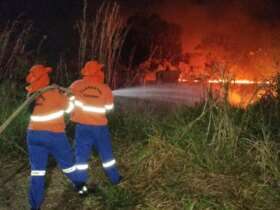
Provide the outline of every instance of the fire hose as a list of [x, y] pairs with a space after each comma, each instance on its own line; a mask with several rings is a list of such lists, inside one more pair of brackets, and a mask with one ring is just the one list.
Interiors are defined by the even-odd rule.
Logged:
[[3, 132], [11, 123], [25, 108], [29, 105], [39, 96], [48, 91], [52, 89], [58, 89], [68, 94], [71, 94], [71, 92], [69, 89], [61, 87], [55, 84], [54, 84], [41, 89], [31, 95], [29, 95], [25, 101], [15, 110], [1, 126], [0, 129], [0, 137]]

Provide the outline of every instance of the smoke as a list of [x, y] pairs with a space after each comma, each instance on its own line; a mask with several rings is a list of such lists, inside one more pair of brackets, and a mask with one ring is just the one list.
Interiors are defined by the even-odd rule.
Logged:
[[[275, 64], [280, 57], [274, 56], [280, 53], [280, 40], [279, 13], [275, 13], [275, 7], [280, 4], [271, 0], [266, 1], [256, 0], [235, 1], [215, 0], [210, 1], [202, 0], [176, 0], [170, 1], [164, 0], [154, 8], [163, 18], [170, 22], [179, 24], [183, 30], [182, 44], [184, 52], [194, 52], [197, 46], [201, 46], [215, 54], [239, 65], [234, 69], [237, 74], [244, 74], [244, 77], [258, 78], [269, 77], [275, 74], [277, 70]], [[225, 39], [223, 40], [217, 40], [217, 37]]]
[[220, 34], [232, 39], [232, 42], [238, 43], [242, 43], [243, 46], [252, 50], [269, 46], [271, 45], [272, 33], [274, 30], [271, 25], [271, 22], [263, 20], [257, 15], [261, 13], [259, 8], [263, 8], [259, 2], [265, 2], [263, 1], [254, 0], [254, 4], [249, 4], [250, 1], [233, 1], [233, 2], [218, 0], [211, 1], [177, 0], [171, 1], [163, 1], [161, 5], [158, 9], [158, 11], [162, 17], [169, 21], [179, 24], [183, 29], [184, 33], [183, 44], [185, 50], [192, 50], [196, 46], [204, 39], [212, 34]]

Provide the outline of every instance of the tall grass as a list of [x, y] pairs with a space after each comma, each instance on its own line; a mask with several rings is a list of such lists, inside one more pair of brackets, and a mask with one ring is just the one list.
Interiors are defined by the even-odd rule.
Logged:
[[[127, 187], [133, 189], [144, 198], [144, 209], [187, 209], [191, 208], [198, 209], [278, 209], [280, 198], [277, 193], [277, 184], [279, 180], [280, 165], [279, 160], [279, 143], [275, 142], [268, 127], [261, 123], [257, 123], [254, 114], [261, 113], [259, 104], [252, 107], [248, 110], [233, 108], [226, 104], [217, 104], [210, 101], [205, 110], [203, 106], [193, 108], [183, 107], [167, 112], [158, 113], [160, 104], [153, 103], [143, 105], [137, 108], [131, 109], [133, 102], [121, 103], [121, 113], [112, 116], [111, 121], [114, 137], [119, 140], [117, 144], [122, 148], [127, 148], [125, 154], [121, 150], [122, 166], [129, 175]], [[150, 107], [147, 112], [143, 111], [143, 106]], [[255, 134], [255, 129], [264, 131]], [[157, 110], [153, 114], [152, 110]], [[199, 116], [203, 117], [196, 120]], [[205, 111], [204, 115], [200, 114]], [[191, 127], [189, 125], [194, 122]]]
[[[19, 19], [0, 27], [0, 81], [8, 79], [22, 79], [22, 76], [26, 73], [24, 70], [28, 62], [27, 63], [28, 54], [26, 50], [26, 44], [30, 37], [30, 33], [33, 25], [29, 22], [24, 22]], [[18, 68], [22, 68], [22, 70], [18, 72]]]
[[[26, 50], [26, 46], [30, 38], [30, 33], [33, 25], [29, 22], [25, 22], [19, 19], [8, 23], [4, 26], [0, 27], [0, 97], [1, 101], [0, 110], [0, 124], [2, 124], [8, 117], [20, 104], [20, 102], [24, 100], [25, 94], [23, 81], [29, 66], [28, 60], [30, 53]], [[25, 150], [22, 146], [25, 145], [25, 139], [24, 135], [27, 122], [26, 113], [22, 113], [18, 120], [14, 122], [13, 126], [0, 136], [0, 154], [5, 156], [12, 154], [16, 155], [19, 153], [25, 153]]]
[[[7, 156], [5, 155], [12, 156], [20, 156], [24, 155], [25, 151], [25, 133], [28, 121], [28, 111], [26, 110], [25, 112], [21, 113], [19, 117], [13, 123], [5, 132], [1, 134], [0, 139], [0, 155]], [[5, 81], [0, 84], [0, 94], [1, 102], [0, 111], [1, 109], [0, 116], [0, 124], [4, 123], [13, 112], [20, 104], [21, 100], [24, 101], [24, 92], [19, 90], [17, 86], [13, 86], [9, 81]], [[6, 97], [8, 93], [9, 97]]]
[[83, 18], [78, 24], [78, 28], [80, 36], [79, 59], [79, 67], [81, 68], [87, 60], [92, 59], [97, 59], [105, 65], [106, 75], [105, 74], [107, 83], [114, 87], [116, 86], [116, 80], [115, 82], [117, 68], [122, 48], [127, 32], [125, 25], [124, 20], [120, 14], [120, 6], [116, 2], [112, 1], [104, 1], [104, 2], [97, 11], [95, 16], [92, 20], [92, 17], [87, 18], [87, 0], [84, 0]]
[[68, 65], [64, 56], [60, 56], [60, 57], [57, 64], [56, 69], [54, 73], [55, 73], [54, 80], [54, 82], [63, 86], [69, 86], [71, 82], [78, 78], [75, 77], [76, 75], [69, 71], [69, 65]]

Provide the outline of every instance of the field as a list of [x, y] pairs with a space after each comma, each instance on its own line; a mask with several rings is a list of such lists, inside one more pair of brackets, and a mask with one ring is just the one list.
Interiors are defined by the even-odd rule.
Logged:
[[[279, 138], [280, 128], [279, 123], [280, 119], [279, 102], [277, 98], [268, 98], [244, 110], [231, 107], [227, 102], [216, 102], [211, 99], [204, 103], [191, 107], [171, 103], [148, 100], [123, 99], [117, 98], [116, 107], [113, 113], [109, 117], [115, 155], [121, 172], [124, 177], [123, 182], [117, 186], [111, 186], [105, 176], [97, 155], [92, 156], [90, 173], [91, 175], [90, 184], [97, 184], [97, 192], [84, 199], [78, 197], [65, 177], [57, 168], [54, 161], [50, 158], [47, 174], [47, 183], [46, 197], [42, 209], [88, 210], [93, 209], [163, 209], [170, 210], [174, 209], [196, 210], [201, 209], [216, 210], [275, 210], [280, 208], [280, 168], [279, 153], [280, 143]], [[25, 110], [0, 137], [0, 185], [0, 210], [24, 210], [29, 208], [27, 194], [29, 169], [25, 143], [25, 132], [29, 116], [29, 110]], [[7, 93], [7, 84], [1, 84], [0, 92], [1, 96], [1, 105], [0, 122], [2, 123], [25, 98], [24, 91], [18, 91], [21, 87], [9, 84], [10, 89]], [[73, 143], [73, 125], [69, 121], [67, 131], [69, 138]]]

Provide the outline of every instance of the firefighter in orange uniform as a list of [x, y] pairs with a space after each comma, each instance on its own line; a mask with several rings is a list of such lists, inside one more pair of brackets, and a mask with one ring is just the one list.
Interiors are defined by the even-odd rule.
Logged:
[[[67, 96], [63, 94], [57, 89], [53, 89], [44, 93], [36, 99], [28, 128], [27, 136], [27, 140], [29, 155], [29, 159], [31, 167], [31, 173], [29, 195], [29, 201], [32, 209], [40, 209], [44, 196], [44, 183], [48, 158], [49, 154], [53, 155], [60, 167], [67, 177], [71, 180], [78, 192], [83, 191], [84, 187], [78, 178], [74, 162], [74, 155], [71, 148], [64, 131], [65, 127], [64, 118], [64, 113], [69, 113], [73, 107], [73, 103]], [[30, 84], [26, 88], [29, 94], [31, 94], [49, 85], [50, 81], [48, 74], [52, 71], [51, 68], [40, 65], [36, 65], [31, 68], [26, 80]]]
[[112, 92], [108, 85], [104, 84], [104, 80], [103, 65], [95, 61], [88, 61], [81, 72], [83, 78], [74, 82], [70, 88], [75, 98], [75, 108], [72, 114], [72, 121], [76, 123], [75, 134], [76, 144], [75, 148], [76, 158], [76, 168], [80, 179], [86, 183], [88, 176], [88, 162], [92, 152], [93, 147], [98, 153], [104, 169], [112, 184], [118, 184], [122, 178], [120, 175], [116, 166], [116, 161], [113, 156], [110, 133], [107, 125], [108, 121], [106, 117], [106, 112], [113, 109], [113, 97]]

